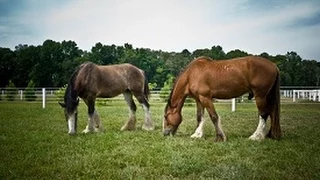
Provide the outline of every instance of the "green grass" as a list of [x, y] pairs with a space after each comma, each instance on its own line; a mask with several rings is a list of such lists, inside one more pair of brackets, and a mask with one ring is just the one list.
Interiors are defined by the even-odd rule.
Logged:
[[[283, 104], [281, 111], [281, 123], [284, 134], [283, 138], [279, 141], [267, 139], [260, 142], [249, 141], [248, 137], [253, 133], [257, 125], [257, 114], [255, 105], [251, 103], [237, 104], [237, 112], [231, 113], [229, 104], [216, 104], [216, 108], [222, 119], [222, 124], [228, 139], [225, 143], [213, 143], [215, 133], [211, 122], [207, 119], [204, 139], [191, 139], [190, 136], [193, 132], [196, 124], [195, 115], [195, 107], [189, 106], [183, 109], [184, 120], [180, 126], [177, 135], [173, 137], [163, 137], [161, 130], [164, 104], [152, 104], [152, 114], [157, 126], [156, 131], [148, 132], [141, 130], [143, 111], [139, 106], [137, 113], [137, 130], [123, 132], [119, 130], [126, 120], [128, 115], [128, 109], [123, 102], [97, 107], [103, 121], [105, 132], [84, 135], [80, 133], [76, 136], [68, 136], [67, 129], [62, 109], [56, 104], [48, 104], [46, 109], [41, 109], [41, 104], [35, 103], [16, 103], [0, 103], [0, 179], [320, 179], [320, 169], [320, 104]], [[79, 108], [79, 132], [85, 128], [87, 122], [86, 107], [82, 102]]]

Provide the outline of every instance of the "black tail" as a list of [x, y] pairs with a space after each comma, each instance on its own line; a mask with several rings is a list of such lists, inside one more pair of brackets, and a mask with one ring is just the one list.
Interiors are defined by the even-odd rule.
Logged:
[[270, 113], [271, 121], [271, 126], [270, 130], [268, 134], [268, 137], [276, 139], [280, 139], [281, 137], [280, 117], [280, 82], [279, 71], [276, 78], [276, 79], [271, 90], [269, 94], [269, 98], [268, 100], [270, 104], [271, 110], [271, 115]]
[[144, 71], [143, 70], [144, 80], [144, 94], [147, 99], [148, 101], [150, 96], [150, 91], [147, 77]]

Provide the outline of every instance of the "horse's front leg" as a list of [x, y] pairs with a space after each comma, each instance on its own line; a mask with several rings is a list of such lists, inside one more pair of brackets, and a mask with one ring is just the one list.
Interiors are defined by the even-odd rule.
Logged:
[[203, 132], [203, 128], [205, 123], [204, 112], [204, 108], [199, 101], [196, 101], [197, 109], [197, 127], [194, 133], [194, 134], [191, 135], [191, 138], [200, 138], [202, 137], [204, 133]]
[[222, 129], [221, 122], [221, 120], [217, 113], [215, 109], [211, 98], [210, 97], [206, 97], [202, 96], [201, 98], [200, 96], [200, 101], [204, 107], [205, 107], [208, 112], [209, 115], [215, 127], [216, 133], [216, 137], [215, 141], [226, 141], [226, 137]]

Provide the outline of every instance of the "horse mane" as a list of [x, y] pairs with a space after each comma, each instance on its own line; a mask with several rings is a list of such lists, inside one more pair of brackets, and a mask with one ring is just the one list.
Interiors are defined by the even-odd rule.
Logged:
[[[89, 61], [78, 66], [70, 78], [65, 92], [64, 99], [66, 106], [67, 112], [69, 113], [74, 112], [78, 104], [78, 98], [79, 92], [76, 86], [77, 82], [78, 76], [83, 69], [87, 69], [89, 68], [85, 68], [89, 65], [95, 65]], [[84, 73], [87, 74], [89, 73]]]
[[196, 58], [193, 60], [186, 66], [181, 70], [174, 80], [174, 81], [171, 92], [170, 92], [167, 104], [165, 108], [165, 112], [167, 112], [168, 108], [171, 107], [171, 99], [173, 94], [173, 90], [174, 90], [178, 81], [182, 75], [183, 74], [188, 70], [190, 66], [197, 62], [198, 60], [203, 59], [210, 60], [214, 60], [210, 58], [205, 56], [201, 56], [197, 58]]

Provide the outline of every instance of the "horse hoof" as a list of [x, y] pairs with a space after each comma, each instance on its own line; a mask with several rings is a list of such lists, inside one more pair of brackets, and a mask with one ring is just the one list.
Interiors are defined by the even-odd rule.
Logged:
[[86, 134], [90, 132], [88, 129], [85, 129], [81, 132], [84, 134]]
[[216, 142], [226, 142], [226, 138], [222, 138], [220, 137], [218, 138], [217, 138], [213, 141]]
[[156, 128], [152, 125], [150, 126], [144, 125], [143, 124], [142, 129], [148, 131], [152, 131]]
[[189, 137], [194, 138], [202, 138], [203, 134], [201, 133], [197, 133], [197, 132], [193, 134]]
[[255, 141], [260, 141], [264, 139], [264, 136], [260, 134], [261, 135], [257, 134], [254, 134], [250, 136], [249, 139]]
[[136, 129], [134, 127], [130, 127], [126, 125], [124, 125], [123, 127], [122, 125], [121, 131], [126, 131], [127, 130], [128, 131], [132, 131]]
[[215, 140], [215, 142], [226, 142], [227, 139], [225, 135], [223, 134], [217, 134]]
[[96, 128], [91, 130], [87, 128], [83, 130], [82, 133], [85, 134], [91, 133], [94, 132], [98, 132]]
[[76, 134], [76, 132], [69, 132], [68, 134], [71, 136], [75, 136]]

